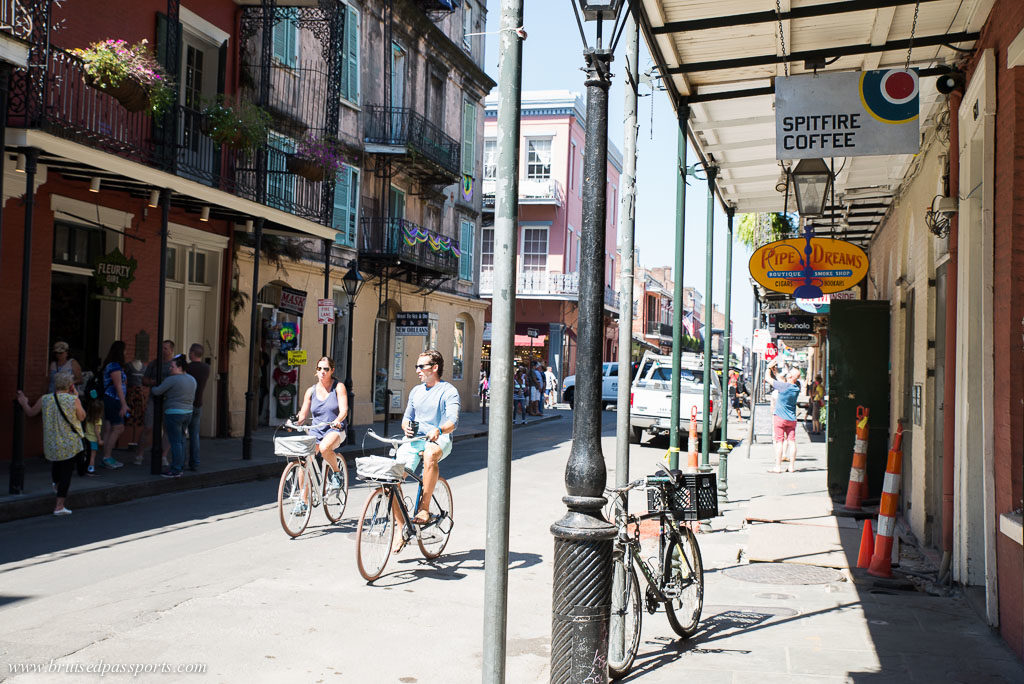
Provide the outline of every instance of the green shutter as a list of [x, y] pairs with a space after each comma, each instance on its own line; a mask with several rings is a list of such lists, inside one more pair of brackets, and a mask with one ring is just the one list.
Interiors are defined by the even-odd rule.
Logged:
[[359, 76], [359, 44], [360, 40], [359, 23], [359, 14], [349, 6], [347, 13], [345, 25], [345, 58], [342, 63], [343, 72], [343, 81], [342, 96], [354, 104], [358, 104]]
[[351, 247], [355, 247], [356, 233], [358, 221], [359, 174], [359, 170], [345, 165], [338, 175], [335, 187], [334, 200], [333, 226], [342, 236], [343, 244]]
[[476, 110], [475, 105], [469, 101], [464, 102], [462, 152], [462, 162], [461, 166], [463, 175], [474, 177], [475, 161]]
[[358, 222], [358, 204], [360, 193], [360, 173], [358, 169], [352, 168], [349, 186], [350, 191], [348, 209], [348, 229], [350, 245], [354, 247], [356, 243]]
[[295, 177], [288, 173], [286, 167], [286, 155], [295, 152], [295, 143], [291, 139], [273, 133], [268, 137], [267, 190], [267, 205], [289, 212], [294, 202], [295, 186]]
[[472, 280], [473, 272], [474, 226], [472, 222], [463, 220], [461, 223], [461, 238], [459, 247], [461, 254], [459, 268], [459, 277], [464, 280]]
[[279, 19], [273, 27], [273, 55], [284, 65], [295, 68], [297, 60], [297, 25], [290, 14]]

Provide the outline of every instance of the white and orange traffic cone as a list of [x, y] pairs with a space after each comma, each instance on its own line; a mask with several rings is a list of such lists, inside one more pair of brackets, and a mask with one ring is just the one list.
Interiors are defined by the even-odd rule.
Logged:
[[860, 511], [864, 493], [864, 485], [866, 481], [866, 467], [868, 443], [868, 419], [869, 409], [858, 405], [857, 412], [856, 437], [848, 487], [844, 508], [850, 511]]
[[697, 411], [696, 406], [691, 406], [691, 419], [689, 435], [689, 448], [687, 468], [689, 472], [696, 472], [698, 468], [698, 438], [696, 417]]
[[891, 569], [895, 518], [898, 506], [902, 459], [901, 445], [903, 428], [900, 422], [893, 440], [893, 445], [889, 452], [879, 511], [877, 536], [875, 541], [874, 554], [867, 572], [874, 576], [888, 578], [892, 577]]

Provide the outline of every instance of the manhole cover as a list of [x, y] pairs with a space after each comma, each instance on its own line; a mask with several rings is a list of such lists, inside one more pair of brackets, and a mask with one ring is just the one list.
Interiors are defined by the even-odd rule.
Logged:
[[747, 565], [725, 569], [724, 573], [731, 578], [743, 581], [767, 584], [792, 585], [826, 584], [844, 580], [842, 573], [834, 569], [815, 566], [779, 563], [754, 563]]

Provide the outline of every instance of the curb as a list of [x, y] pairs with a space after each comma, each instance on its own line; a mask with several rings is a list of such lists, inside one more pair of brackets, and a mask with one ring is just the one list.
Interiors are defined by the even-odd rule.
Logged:
[[[210, 472], [192, 473], [177, 479], [168, 479], [157, 477], [153, 479], [70, 493], [68, 498], [71, 509], [87, 508], [120, 503], [164, 494], [274, 478], [279, 478], [282, 469], [281, 460], [270, 461]], [[53, 494], [46, 493], [31, 496], [23, 500], [12, 502], [0, 507], [0, 523], [37, 516], [44, 516], [53, 512]], [[354, 459], [364, 454], [385, 455], [389, 447], [385, 446], [363, 449], [359, 446], [351, 445], [342, 449], [340, 453], [350, 465], [354, 464]], [[476, 430], [455, 435], [452, 442], [458, 442], [488, 436], [488, 431], [485, 425]], [[535, 419], [530, 425], [562, 419], [559, 414]], [[515, 429], [527, 426], [516, 424]]]

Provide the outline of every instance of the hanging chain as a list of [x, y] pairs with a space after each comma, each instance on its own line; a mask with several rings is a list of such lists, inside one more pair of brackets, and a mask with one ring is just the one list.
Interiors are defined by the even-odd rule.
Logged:
[[913, 21], [906, 59], [905, 66], [905, 70], [909, 70], [910, 66], [913, 42], [914, 41], [919, 12], [920, 2], [917, 2], [915, 5]]
[[780, 0], [776, 0], [777, 13], [779, 34], [782, 56], [784, 60], [784, 73], [787, 78], [789, 75], [788, 59], [786, 61], [786, 49], [783, 25], [781, 14], [782, 14]]

